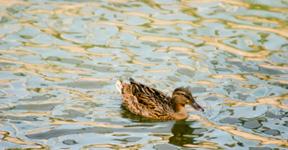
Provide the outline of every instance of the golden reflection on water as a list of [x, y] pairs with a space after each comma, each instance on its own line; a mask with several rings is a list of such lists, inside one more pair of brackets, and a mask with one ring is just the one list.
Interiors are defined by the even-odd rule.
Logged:
[[230, 99], [225, 100], [225, 103], [230, 106], [232, 107], [247, 106], [251, 106], [266, 105], [264, 104], [274, 106], [284, 110], [288, 109], [288, 105], [281, 102], [288, 98], [288, 94], [283, 94], [285, 95], [278, 96], [274, 96], [259, 98], [254, 102], [247, 102], [232, 100], [228, 100]]
[[228, 25], [232, 28], [238, 29], [253, 30], [261, 31], [265, 32], [269, 32], [279, 34], [279, 35], [284, 37], [287, 38], [288, 38], [287, 31], [288, 33], [288, 29], [286, 28], [282, 29], [284, 28], [277, 29], [262, 27], [257, 26], [253, 26], [241, 25], [233, 23], [227, 23], [227, 25]]
[[[0, 40], [0, 88], [0, 127], [0, 147], [14, 148], [56, 149], [69, 148], [73, 149], [76, 142], [83, 149], [101, 148], [116, 149], [139, 149], [164, 147], [218, 149], [241, 148], [248, 149], [252, 147], [263, 146], [270, 148], [287, 148], [287, 123], [282, 118], [287, 117], [287, 90], [288, 84], [287, 41], [288, 37], [287, 18], [288, 10], [284, 3], [278, 4], [271, 1], [271, 6], [261, 2], [233, 0], [203, 0], [189, 1], [185, 0], [164, 2], [149, 0], [139, 1], [115, 0], [92, 2], [44, 1], [46, 2], [12, 0], [8, 1], [0, 0]], [[176, 128], [177, 122], [150, 122], [138, 117], [121, 114], [120, 97], [113, 85], [117, 78], [126, 79], [130, 76], [169, 93], [177, 86], [190, 85], [197, 96], [196, 100], [206, 108], [208, 113], [189, 116], [187, 129], [199, 132], [199, 125], [206, 130], [199, 134], [192, 132], [179, 136], [181, 127]], [[243, 115], [250, 119], [251, 114], [267, 119], [258, 129], [248, 130], [241, 124], [220, 123], [217, 119], [234, 118], [241, 120]], [[278, 131], [279, 135], [268, 134], [263, 131], [268, 128]], [[274, 111], [276, 117], [268, 118], [265, 113]], [[112, 130], [112, 133], [100, 133], [102, 129]], [[248, 108], [260, 108], [258, 111], [248, 111]], [[56, 132], [60, 136], [54, 137], [48, 134]], [[177, 137], [181, 142], [170, 141]], [[225, 139], [231, 139], [232, 143], [226, 143]], [[209, 116], [209, 112], [214, 115], [216, 120]], [[191, 119], [197, 123], [190, 123]], [[233, 137], [240, 137], [244, 139], [237, 139]], [[243, 143], [242, 147], [236, 144]], [[91, 132], [85, 132], [91, 128]], [[218, 136], [219, 132], [224, 135]], [[86, 142], [87, 133], [89, 138]]]
[[280, 146], [284, 146], [287, 147], [288, 145], [287, 141], [283, 139], [273, 138], [265, 137], [255, 134], [246, 132], [241, 130], [234, 126], [228, 125], [218, 125], [212, 122], [211, 122], [205, 118], [201, 117], [197, 115], [191, 115], [189, 118], [189, 120], [195, 120], [199, 121], [204, 125], [208, 127], [212, 127], [222, 131], [227, 132], [234, 135], [247, 139], [251, 140], [255, 140], [261, 142], [261, 144], [275, 144]]
[[0, 129], [0, 135], [4, 136], [1, 139], [1, 140], [9, 142], [20, 145], [27, 145], [29, 148], [34, 149], [47, 149], [47, 146], [45, 146], [41, 144], [36, 143], [24, 140], [23, 139], [11, 136], [10, 137], [10, 133], [5, 131], [1, 131]]
[[220, 74], [222, 75], [217, 74], [216, 75], [212, 75], [210, 76], [211, 78], [220, 79], [233, 79], [241, 81], [246, 81], [247, 80], [244, 75], [238, 74]]
[[202, 142], [195, 144], [186, 144], [183, 146], [190, 148], [198, 148], [213, 149], [223, 149], [216, 143], [205, 141], [206, 142]]
[[223, 50], [230, 53], [240, 56], [251, 58], [257, 58], [261, 60], [265, 59], [269, 54], [270, 53], [266, 50], [261, 51], [257, 52], [250, 52], [241, 50], [227, 45], [222, 43], [221, 41], [214, 37], [215, 38], [207, 37], [197, 37], [193, 36], [193, 38], [197, 38], [205, 41], [206, 44], [212, 45], [218, 48], [219, 49]]
[[127, 146], [123, 146], [115, 144], [92, 144], [90, 145], [84, 146], [83, 149], [86, 150], [86, 149], [88, 150], [92, 148], [103, 148], [118, 149], [140, 149], [144, 146], [140, 144], [135, 144]]
[[93, 122], [83, 122], [70, 120], [66, 120], [54, 119], [56, 118], [52, 119], [51, 125], [63, 125], [67, 124], [74, 125], [72, 124], [81, 125], [89, 126], [100, 127], [115, 128], [123, 128], [123, 126], [119, 125], [115, 125], [107, 123]]

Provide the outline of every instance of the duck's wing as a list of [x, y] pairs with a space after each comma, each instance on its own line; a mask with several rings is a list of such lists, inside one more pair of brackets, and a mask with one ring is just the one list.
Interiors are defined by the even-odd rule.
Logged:
[[132, 94], [141, 99], [147, 99], [147, 101], [152, 100], [157, 102], [154, 103], [160, 102], [158, 103], [169, 105], [171, 104], [170, 97], [166, 95], [162, 92], [154, 88], [148, 87], [148, 86], [143, 84], [139, 82], [136, 82], [133, 78], [129, 78], [130, 82], [131, 90]]
[[168, 97], [163, 93], [153, 88], [151, 88], [143, 84], [133, 81], [135, 80], [130, 80], [130, 84], [126, 88], [130, 90], [124, 96], [123, 98], [124, 102], [124, 106], [132, 112], [136, 114], [144, 116], [150, 118], [154, 118], [161, 119], [165, 120], [170, 119], [169, 117], [174, 111], [171, 104], [170, 103], [170, 97]]
[[141, 95], [135, 96], [131, 94], [125, 94], [127, 95], [122, 95], [123, 101], [122, 105], [131, 112], [137, 115], [143, 116], [147, 118], [165, 120], [170, 120], [174, 119], [172, 114], [174, 113], [172, 108], [167, 105], [159, 105], [159, 103], [155, 103], [155, 99], [152, 98], [154, 97], [149, 98], [145, 96], [146, 97], [140, 97], [144, 95]]

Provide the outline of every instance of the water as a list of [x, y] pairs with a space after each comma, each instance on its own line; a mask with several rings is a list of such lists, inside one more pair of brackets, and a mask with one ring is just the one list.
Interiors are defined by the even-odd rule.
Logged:
[[[125, 0], [93, 1], [45, 1], [31, 0], [23, 1], [14, 0], [10, 1], [1, 1], [0, 12], [0, 127], [0, 149], [18, 148], [59, 149], [174, 149], [182, 148], [193, 149], [283, 149], [288, 148], [288, 111], [288, 41], [288, 30], [287, 26], [288, 2], [284, 0], [247, 0], [243, 1], [231, 0], [164, 1], [158, 0], [129, 1]], [[181, 122], [168, 121], [164, 122], [153, 121], [133, 115], [121, 108], [121, 99], [114, 85], [117, 79], [126, 79], [130, 77], [161, 90], [168, 94], [175, 88], [181, 86], [191, 86], [196, 99], [205, 109], [206, 113], [196, 112], [187, 106], [190, 116], [188, 120]]]

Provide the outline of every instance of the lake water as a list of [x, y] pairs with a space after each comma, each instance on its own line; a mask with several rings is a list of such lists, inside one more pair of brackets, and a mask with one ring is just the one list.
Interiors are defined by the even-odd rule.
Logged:
[[[136, 1], [122, 0], [84, 1], [8, 0], [0, 0], [0, 140], [0, 149], [26, 148], [43, 149], [160, 149], [168, 150], [181, 149], [242, 149], [263, 150], [288, 148], [288, 8], [288, 2], [284, 0], [199, 0], [192, 1], [182, 0], [146, 0]], [[181, 86], [191, 86], [195, 100], [205, 108], [205, 113], [195, 111], [187, 105], [190, 118], [181, 122], [170, 121], [162, 122], [150, 120], [133, 115], [121, 108], [121, 98], [114, 85], [118, 79], [126, 80], [130, 77], [158, 89], [168, 94], [175, 88]]]

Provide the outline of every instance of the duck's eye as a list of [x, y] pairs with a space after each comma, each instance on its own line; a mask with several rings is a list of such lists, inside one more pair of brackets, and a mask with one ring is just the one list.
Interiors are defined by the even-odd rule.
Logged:
[[186, 95], [184, 95], [185, 98], [190, 99], [190, 97]]
[[191, 98], [187, 95], [181, 93], [179, 94], [185, 97], [185, 98], [189, 99]]

